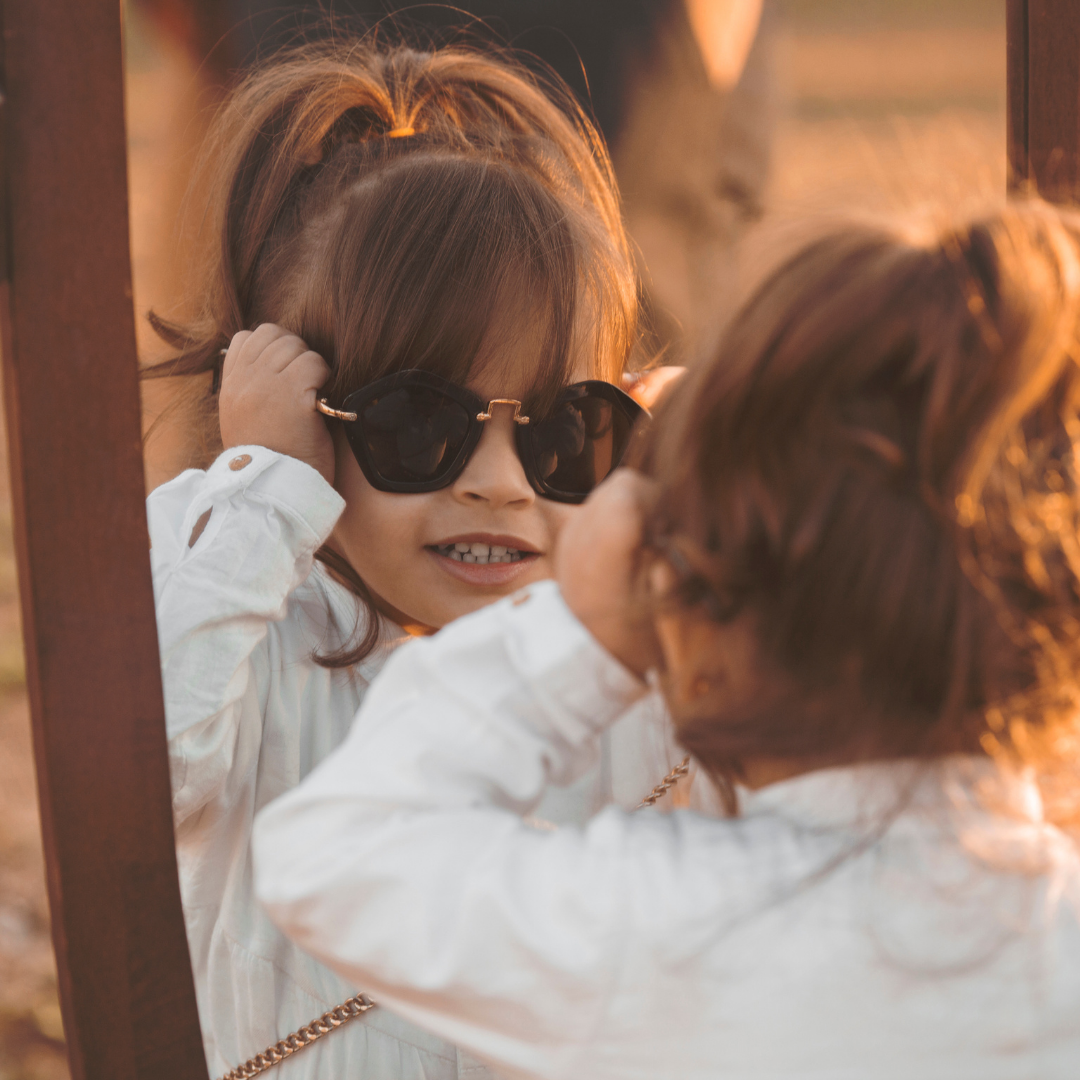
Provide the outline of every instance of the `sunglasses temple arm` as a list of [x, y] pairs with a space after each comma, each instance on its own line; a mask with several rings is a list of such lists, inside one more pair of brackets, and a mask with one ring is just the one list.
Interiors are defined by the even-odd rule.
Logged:
[[342, 411], [334, 409], [328, 405], [326, 399], [318, 399], [315, 407], [317, 411], [327, 416], [341, 420], [351, 422], [355, 422], [358, 418], [355, 412]]

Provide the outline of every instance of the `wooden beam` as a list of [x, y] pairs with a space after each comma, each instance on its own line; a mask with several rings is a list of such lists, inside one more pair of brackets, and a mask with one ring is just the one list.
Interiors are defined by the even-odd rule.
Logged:
[[1008, 0], [1008, 149], [1010, 190], [1036, 191], [1043, 197], [1057, 201], [1074, 201], [1080, 194], [1080, 5], [1074, 0]]
[[1008, 184], [1010, 191], [1019, 190], [1028, 183], [1028, 73], [1027, 0], [1007, 0], [1007, 102], [1006, 125]]
[[128, 230], [120, 7], [115, 0], [2, 0], [4, 102], [2, 124], [6, 279], [0, 288], [0, 317], [17, 554], [42, 825], [62, 1010], [73, 1080], [206, 1078], [178, 886], [145, 512]]

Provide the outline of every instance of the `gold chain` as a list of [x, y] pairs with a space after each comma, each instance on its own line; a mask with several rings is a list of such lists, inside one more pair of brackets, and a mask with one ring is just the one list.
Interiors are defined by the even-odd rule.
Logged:
[[668, 773], [659, 784], [655, 786], [652, 790], [638, 805], [635, 809], [640, 809], [652, 806], [672, 788], [677, 784], [680, 779], [689, 773], [690, 759], [688, 755], [682, 762]]
[[300, 1050], [340, 1027], [357, 1016], [374, 1008], [376, 1004], [360, 993], [274, 1044], [223, 1076], [220, 1080], [248, 1080], [273, 1067]]
[[[221, 1077], [220, 1080], [248, 1080], [264, 1072], [358, 1016], [377, 1006], [364, 993], [355, 996], [272, 1045]], [[635, 809], [652, 806], [688, 773], [690, 760], [689, 755], [657, 784]]]

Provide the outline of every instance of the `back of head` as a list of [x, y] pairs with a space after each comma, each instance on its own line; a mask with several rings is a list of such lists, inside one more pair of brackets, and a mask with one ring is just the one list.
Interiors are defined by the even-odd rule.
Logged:
[[[651, 527], [657, 543], [680, 553], [682, 601], [719, 620], [748, 619], [756, 645], [755, 692], [744, 700], [700, 701], [680, 719], [680, 739], [704, 762], [721, 772], [750, 757], [813, 761], [932, 756], [983, 750], [1019, 757], [1051, 774], [1075, 746], [1080, 684], [1080, 374], [1076, 358], [1080, 292], [1080, 217], [1033, 203], [945, 229], [849, 225], [826, 227], [773, 271], [743, 308], [712, 361], [695, 371], [667, 405], [648, 462], [664, 491]], [[1076, 815], [1072, 776], [1049, 793], [1059, 819]]]
[[517, 320], [544, 343], [535, 379], [538, 394], [565, 380], [573, 345], [587, 350], [595, 377], [617, 378], [636, 339], [636, 284], [609, 162], [602, 141], [568, 94], [555, 85], [545, 85], [511, 61], [457, 47], [425, 52], [368, 40], [334, 41], [303, 46], [280, 55], [248, 76], [222, 107], [205, 154], [210, 202], [203, 227], [215, 241], [190, 324], [155, 323], [179, 354], [160, 374], [210, 372], [233, 334], [268, 320], [285, 326], [323, 354], [334, 372], [327, 393], [341, 395], [394, 369], [423, 366], [462, 381], [486, 336]]

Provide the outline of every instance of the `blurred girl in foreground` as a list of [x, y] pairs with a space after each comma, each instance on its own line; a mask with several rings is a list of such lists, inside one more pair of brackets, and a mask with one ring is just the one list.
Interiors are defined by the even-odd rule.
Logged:
[[[851, 225], [824, 230], [778, 267], [744, 308], [715, 358], [676, 389], [657, 426], [645, 465], [654, 485], [630, 474], [598, 491], [561, 537], [554, 583], [539, 585], [402, 650], [387, 665], [342, 749], [260, 818], [255, 835], [257, 890], [275, 921], [303, 947], [372, 991], [384, 1005], [471, 1049], [508, 1077], [887, 1077], [1074, 1078], [1080, 1055], [1080, 872], [1072, 830], [1080, 814], [1076, 768], [1080, 698], [1080, 371], [1076, 363], [1080, 291], [1080, 219], [1036, 204], [935, 233]], [[548, 783], [587, 768], [604, 727], [635, 697], [656, 665], [679, 739], [716, 782], [727, 816], [604, 811], [586, 827], [532, 832], [522, 819]]]

